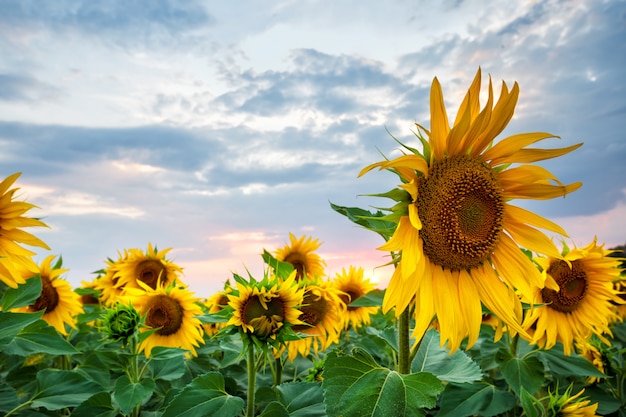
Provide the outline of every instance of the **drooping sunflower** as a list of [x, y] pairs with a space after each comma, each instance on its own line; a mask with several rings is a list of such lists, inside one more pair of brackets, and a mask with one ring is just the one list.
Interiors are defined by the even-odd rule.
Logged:
[[75, 292], [67, 281], [61, 278], [62, 274], [69, 270], [51, 265], [56, 255], [50, 255], [43, 260], [39, 266], [35, 274], [28, 270], [22, 271], [22, 278], [25, 280], [35, 278], [39, 276], [41, 279], [42, 289], [39, 297], [31, 305], [14, 309], [14, 311], [23, 312], [30, 312], [45, 311], [42, 317], [47, 323], [53, 327], [60, 333], [64, 335], [68, 334], [66, 325], [76, 330], [77, 316], [83, 312], [83, 308], [80, 296]]
[[202, 315], [202, 309], [197, 298], [187, 289], [171, 283], [167, 285], [156, 285], [154, 289], [140, 280], [138, 284], [140, 288], [126, 288], [125, 295], [144, 318], [145, 330], [158, 329], [139, 344], [139, 351], [145, 352], [146, 356], [150, 356], [152, 349], [157, 346], [182, 348], [189, 351], [192, 355], [196, 356], [196, 348], [204, 342], [202, 324], [196, 316]]
[[598, 403], [590, 404], [590, 400], [580, 400], [579, 397], [585, 392], [584, 388], [575, 395], [571, 396], [572, 386], [571, 386], [561, 395], [554, 393], [550, 393], [547, 415], [555, 417], [593, 417], [597, 416], [596, 411], [598, 407]]
[[291, 233], [289, 234], [290, 244], [276, 250], [275, 255], [278, 260], [291, 264], [297, 272], [296, 279], [298, 280], [307, 277], [311, 279], [323, 276], [326, 263], [318, 254], [314, 253], [321, 246], [321, 242], [317, 239], [303, 235], [299, 239]]
[[311, 353], [317, 355], [320, 351], [324, 351], [333, 343], [338, 343], [340, 333], [343, 328], [343, 321], [342, 317], [345, 313], [346, 306], [341, 300], [339, 290], [327, 281], [318, 280], [314, 282], [308, 283], [304, 286], [304, 294], [301, 307], [299, 308], [302, 313], [299, 318], [304, 324], [293, 325], [292, 329], [296, 332], [306, 336], [298, 340], [288, 341], [286, 345], [289, 360], [293, 361], [299, 354], [303, 357], [307, 357]]
[[388, 286], [383, 302], [383, 312], [395, 308], [396, 315], [400, 315], [412, 301], [416, 300], [414, 337], [419, 341], [435, 316], [439, 321], [442, 341], [454, 351], [467, 335], [469, 347], [477, 340], [482, 316], [481, 302], [508, 325], [509, 329], [521, 331], [516, 298], [509, 295], [514, 288], [528, 294], [532, 285], [543, 286], [542, 279], [531, 261], [523, 254], [518, 244], [538, 253], [557, 255], [557, 250], [552, 242], [539, 228], [564, 235], [565, 231], [554, 223], [538, 215], [509, 203], [513, 199], [549, 199], [563, 196], [581, 187], [580, 183], [563, 185], [547, 170], [531, 163], [567, 154], [583, 144], [555, 149], [528, 148], [530, 144], [556, 136], [543, 132], [517, 134], [493, 143], [512, 118], [519, 93], [517, 82], [510, 91], [503, 81], [499, 98], [494, 106], [493, 86], [490, 79], [487, 103], [480, 109], [481, 72], [479, 68], [455, 118], [454, 125], [450, 127], [439, 81], [435, 78], [432, 83], [430, 99], [430, 131], [417, 123], [417, 136], [422, 144], [422, 151], [403, 145], [405, 154], [394, 159], [375, 163], [364, 168], [359, 176], [375, 168], [395, 172], [402, 182], [394, 192], [382, 195], [397, 201], [388, 217], [398, 223], [394, 233], [380, 249], [394, 254], [398, 263]]
[[305, 324], [298, 318], [302, 312], [297, 308], [302, 304], [304, 289], [298, 287], [296, 280], [296, 273], [295, 269], [285, 281], [276, 278], [247, 284], [237, 281], [237, 291], [227, 295], [229, 299], [229, 306], [233, 309], [233, 313], [227, 324], [240, 328], [244, 335], [248, 334], [263, 342], [279, 341], [277, 337], [285, 325], [291, 326]]
[[5, 178], [0, 184], [0, 280], [10, 287], [15, 288], [25, 282], [21, 272], [25, 270], [36, 274], [38, 270], [37, 264], [32, 259], [35, 253], [21, 246], [21, 244], [50, 249], [42, 240], [23, 230], [20, 228], [36, 226], [49, 227], [44, 223], [37, 219], [24, 216], [29, 210], [38, 206], [22, 201], [14, 201], [14, 195], [19, 188], [10, 188], [22, 173], [15, 173]]
[[150, 242], [146, 251], [137, 248], [129, 249], [126, 259], [120, 263], [118, 272], [112, 277], [118, 280], [115, 286], [118, 288], [140, 288], [139, 282], [142, 282], [151, 288], [155, 289], [159, 281], [163, 286], [167, 286], [173, 283], [181, 285], [180, 275], [183, 269], [166, 258], [167, 253], [172, 249], [170, 248], [158, 251]]
[[374, 284], [368, 279], [364, 277], [364, 272], [363, 268], [351, 266], [347, 270], [343, 267], [341, 272], [337, 273], [332, 283], [335, 288], [339, 291], [339, 297], [342, 303], [346, 307], [346, 312], [343, 316], [343, 325], [344, 329], [352, 328], [356, 329], [371, 322], [371, 315], [378, 311], [378, 307], [367, 307], [351, 306], [350, 304], [359, 298], [365, 295], [374, 289]]
[[613, 286], [613, 282], [619, 275], [618, 260], [607, 256], [610, 252], [597, 245], [597, 238], [584, 248], [575, 248], [570, 250], [565, 244], [561, 255], [557, 257], [539, 257], [534, 259], [541, 268], [546, 281], [546, 288], [535, 287], [533, 297], [527, 301], [531, 304], [540, 304], [527, 310], [522, 326], [532, 334], [531, 341], [546, 349], [552, 348], [557, 341], [562, 342], [565, 354], [569, 355], [574, 344], [578, 340], [583, 341], [595, 334], [608, 344], [603, 334], [611, 334], [609, 326], [617, 313], [612, 303], [623, 303]]

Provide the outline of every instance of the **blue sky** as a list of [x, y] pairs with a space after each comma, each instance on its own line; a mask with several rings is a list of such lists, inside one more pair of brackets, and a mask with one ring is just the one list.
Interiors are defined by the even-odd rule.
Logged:
[[0, 5], [0, 177], [23, 171], [18, 183], [22, 198], [41, 207], [30, 214], [44, 217], [51, 228], [31, 230], [64, 258], [68, 280], [75, 285], [92, 279], [107, 257], [116, 258], [118, 251], [149, 244], [173, 248], [169, 257], [185, 269], [185, 280], [199, 295], [206, 296], [219, 289], [232, 272], [260, 274], [262, 249], [273, 250], [288, 243], [288, 233], [311, 236], [324, 242], [318, 253], [327, 260], [331, 276], [350, 265], [362, 266], [370, 278], [384, 282], [391, 270], [373, 268], [387, 261], [383, 252], [375, 250], [383, 241], [332, 211], [328, 203], [364, 207], [385, 202], [358, 196], [392, 189], [397, 179], [389, 173], [372, 173], [357, 179], [359, 169], [380, 159], [379, 150], [392, 157], [397, 147], [386, 131], [411, 144], [413, 122], [428, 125], [429, 88], [434, 75], [440, 79], [451, 118], [479, 66], [496, 84], [519, 82], [521, 92], [515, 116], [502, 136], [529, 131], [547, 131], [562, 137], [544, 145], [558, 147], [584, 142], [584, 146], [571, 154], [542, 164], [565, 182], [583, 181], [583, 188], [563, 199], [520, 203], [564, 226], [575, 244], [584, 245], [596, 236], [609, 247], [625, 243], [626, 220], [626, 116], [626, 1], [515, 1], [495, 4], [487, 0], [425, 1], [286, 1], [178, 2], [171, 0], [140, 1], [4, 0]]

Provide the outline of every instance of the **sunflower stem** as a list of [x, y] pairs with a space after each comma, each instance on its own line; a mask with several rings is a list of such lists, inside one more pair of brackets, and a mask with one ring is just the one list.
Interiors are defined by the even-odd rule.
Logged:
[[250, 343], [248, 347], [247, 369], [248, 375], [247, 406], [247, 410], [246, 417], [253, 417], [255, 413], [255, 394], [256, 372], [256, 367], [254, 349], [254, 344]]
[[410, 374], [410, 356], [409, 333], [409, 324], [410, 314], [408, 306], [401, 314], [399, 318], [398, 341], [398, 372], [402, 374]]
[[281, 384], [282, 380], [282, 372], [283, 368], [281, 358], [280, 356], [275, 358], [275, 366], [274, 385], [277, 386]]

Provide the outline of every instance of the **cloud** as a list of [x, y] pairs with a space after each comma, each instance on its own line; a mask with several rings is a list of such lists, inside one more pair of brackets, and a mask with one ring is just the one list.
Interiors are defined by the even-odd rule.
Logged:
[[57, 88], [42, 82], [26, 74], [5, 73], [5, 74], [0, 73], [0, 101], [24, 101], [34, 103], [40, 100], [54, 100], [59, 96], [60, 92]]

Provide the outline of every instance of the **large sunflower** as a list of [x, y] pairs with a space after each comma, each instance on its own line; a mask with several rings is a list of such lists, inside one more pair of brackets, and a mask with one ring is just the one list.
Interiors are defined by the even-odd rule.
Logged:
[[321, 245], [318, 239], [313, 239], [304, 235], [298, 238], [290, 232], [289, 236], [290, 240], [290, 244], [276, 250], [276, 259], [291, 264], [297, 272], [296, 279], [299, 280], [305, 277], [312, 279], [323, 276], [326, 263], [318, 254], [314, 253]]
[[37, 219], [23, 216], [32, 208], [36, 208], [35, 205], [22, 201], [13, 201], [14, 195], [19, 188], [9, 189], [22, 173], [15, 173], [5, 178], [0, 184], [0, 280], [10, 287], [15, 288], [25, 282], [20, 271], [25, 270], [35, 273], [39, 272], [37, 265], [32, 259], [35, 253], [19, 245], [25, 244], [46, 249], [50, 249], [43, 241], [20, 228], [35, 226], [48, 227], [45, 223]]
[[48, 324], [52, 326], [60, 333], [64, 335], [68, 334], [66, 327], [68, 324], [71, 328], [76, 329], [77, 315], [83, 312], [81, 297], [74, 291], [69, 283], [59, 276], [69, 270], [51, 266], [55, 255], [50, 255], [43, 260], [39, 266], [35, 274], [28, 270], [22, 271], [22, 276], [24, 280], [39, 277], [41, 278], [42, 289], [39, 297], [31, 305], [14, 309], [14, 311], [25, 312], [30, 312], [45, 311], [42, 317]]
[[174, 347], [181, 348], [189, 351], [195, 356], [197, 347], [204, 342], [202, 324], [196, 316], [202, 315], [202, 309], [198, 301], [188, 289], [171, 284], [167, 286], [163, 285], [157, 285], [153, 288], [139, 280], [140, 289], [126, 288], [125, 293], [144, 318], [145, 330], [158, 329], [141, 342], [138, 350], [145, 351], [146, 356], [150, 356], [151, 351], [155, 346]]
[[403, 145], [408, 153], [395, 159], [378, 162], [364, 168], [359, 176], [375, 168], [391, 170], [403, 181], [398, 190], [385, 194], [397, 201], [389, 218], [398, 222], [392, 237], [379, 249], [401, 255], [395, 260], [399, 262], [390, 281], [383, 302], [384, 312], [394, 308], [399, 316], [412, 300], [416, 300], [414, 337], [419, 341], [434, 317], [438, 318], [443, 344], [447, 341], [454, 351], [469, 334], [469, 347], [478, 339], [482, 314], [481, 302], [514, 330], [520, 331], [517, 300], [510, 295], [514, 287], [527, 294], [533, 286], [543, 286], [542, 278], [532, 263], [519, 249], [518, 244], [539, 253], [557, 255], [557, 250], [549, 238], [536, 227], [565, 235], [565, 231], [554, 223], [538, 215], [509, 203], [511, 199], [547, 199], [564, 196], [580, 187], [580, 182], [564, 186], [548, 171], [530, 163], [567, 154], [582, 145], [546, 150], [526, 147], [531, 144], [555, 136], [542, 132], [516, 134], [493, 144], [494, 139], [501, 133], [513, 115], [519, 92], [517, 82], [511, 90], [503, 83], [498, 101], [494, 104], [493, 88], [490, 79], [486, 106], [480, 110], [481, 69], [479, 69], [450, 128], [440, 85], [436, 77], [432, 84], [430, 100], [431, 130], [418, 125], [418, 136], [423, 146], [422, 152]]
[[159, 281], [163, 287], [173, 283], [178, 284], [182, 284], [179, 276], [182, 274], [182, 268], [177, 265], [166, 258], [167, 253], [172, 249], [170, 248], [158, 251], [150, 242], [146, 251], [136, 248], [128, 250], [128, 254], [126, 258], [119, 266], [118, 270], [113, 277], [118, 280], [115, 286], [118, 288], [140, 288], [139, 282], [142, 282], [151, 288], [155, 289]]
[[288, 359], [293, 361], [299, 353], [303, 357], [307, 357], [311, 352], [316, 355], [338, 341], [340, 333], [343, 327], [343, 321], [342, 317], [345, 313], [345, 307], [340, 298], [340, 293], [330, 282], [318, 280], [317, 282], [307, 283], [304, 287], [304, 297], [300, 309], [302, 313], [299, 318], [304, 324], [292, 325], [293, 330], [306, 336], [298, 340], [288, 341], [286, 345], [288, 352]]
[[364, 277], [364, 272], [363, 268], [357, 268], [350, 266], [348, 270], [343, 267], [341, 272], [337, 273], [332, 283], [335, 288], [339, 291], [339, 297], [346, 311], [343, 317], [343, 326], [346, 330], [350, 327], [356, 329], [371, 322], [371, 315], [378, 311], [378, 307], [370, 307], [352, 306], [350, 304], [374, 289], [374, 284]]
[[296, 280], [296, 271], [294, 270], [287, 279], [283, 281], [276, 278], [270, 282], [265, 280], [260, 282], [246, 284], [237, 281], [237, 291], [227, 295], [229, 299], [229, 306], [233, 308], [233, 313], [226, 325], [239, 327], [245, 334], [249, 334], [262, 341], [276, 341], [278, 336], [285, 324], [291, 326], [305, 324], [297, 318], [302, 314], [298, 308], [302, 302], [304, 290], [298, 287]]
[[568, 250], [565, 245], [562, 256], [556, 257], [539, 257], [535, 260], [540, 266], [546, 280], [546, 288], [535, 287], [533, 297], [527, 301], [531, 304], [541, 304], [527, 310], [523, 323], [524, 328], [533, 334], [531, 341], [546, 349], [552, 348], [558, 340], [563, 344], [565, 354], [569, 355], [575, 342], [587, 340], [594, 333], [602, 339], [604, 333], [610, 334], [609, 327], [617, 313], [612, 303], [621, 303], [618, 293], [613, 286], [613, 282], [619, 275], [618, 260], [607, 256], [610, 252], [597, 245], [596, 239], [584, 248]]

